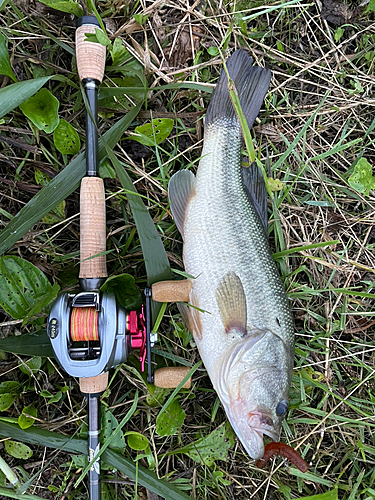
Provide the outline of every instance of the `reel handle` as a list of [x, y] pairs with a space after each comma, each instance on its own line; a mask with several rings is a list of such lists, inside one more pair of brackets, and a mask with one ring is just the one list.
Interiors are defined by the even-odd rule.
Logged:
[[84, 16], [78, 19], [76, 33], [75, 37], [76, 51], [77, 67], [80, 80], [91, 79], [97, 80], [98, 82], [102, 81], [104, 74], [106, 55], [106, 47], [100, 44], [100, 43], [85, 41], [86, 33], [90, 33], [94, 34], [96, 29], [101, 29], [99, 22], [95, 16]]
[[[189, 295], [192, 288], [191, 280], [186, 279], [177, 281], [173, 280], [157, 282], [152, 285], [152, 297], [155, 302], [189, 302]], [[190, 367], [165, 367], [154, 371], [154, 386], [161, 388], [176, 388], [181, 382], [190, 370]], [[181, 388], [191, 388], [191, 376]]]
[[80, 199], [80, 269], [79, 278], [107, 278], [106, 259], [105, 255], [89, 258], [106, 251], [106, 220], [105, 199], [104, 184], [102, 179], [98, 177], [84, 177], [81, 182]]
[[[155, 370], [154, 375], [154, 386], [161, 388], [176, 388], [188, 373], [190, 369], [189, 367], [166, 367]], [[185, 383], [181, 388], [191, 388], [191, 376]]]
[[166, 281], [162, 281], [152, 284], [152, 297], [154, 301], [159, 302], [189, 302], [189, 295], [192, 288], [191, 280], [188, 279], [176, 281], [174, 280]]

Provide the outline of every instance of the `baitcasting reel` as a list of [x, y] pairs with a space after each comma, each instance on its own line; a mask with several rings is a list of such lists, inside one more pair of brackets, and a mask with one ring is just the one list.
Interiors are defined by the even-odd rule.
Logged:
[[151, 369], [151, 349], [157, 336], [150, 332], [150, 309], [151, 289], [145, 288], [145, 308], [143, 304], [140, 314], [135, 311], [127, 311], [117, 303], [114, 293], [108, 292], [102, 293], [94, 291], [71, 294], [62, 294], [55, 302], [50, 313], [47, 330], [55, 355], [64, 371], [73, 377], [95, 377], [126, 361], [132, 349], [140, 350], [139, 355], [142, 371], [144, 370], [147, 357], [148, 374], [147, 381], [152, 384], [153, 380]]

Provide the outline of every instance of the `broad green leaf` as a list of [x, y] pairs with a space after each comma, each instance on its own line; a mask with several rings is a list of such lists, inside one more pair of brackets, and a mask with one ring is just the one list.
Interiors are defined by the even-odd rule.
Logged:
[[161, 437], [166, 436], [170, 436], [178, 433], [180, 430], [184, 422], [186, 414], [182, 408], [177, 398], [173, 400], [162, 414], [157, 416], [155, 432]]
[[22, 443], [11, 440], [6, 440], [4, 443], [5, 448], [8, 454], [14, 457], [14, 458], [21, 459], [25, 460], [31, 457], [33, 453], [31, 449], [26, 445]]
[[7, 114], [28, 99], [40, 89], [52, 76], [51, 76], [41, 78], [29, 80], [23, 82], [15, 83], [4, 88], [0, 90], [0, 118]]
[[54, 131], [58, 125], [59, 121], [58, 113], [59, 101], [51, 93], [48, 89], [42, 89], [19, 106], [24, 115], [39, 129], [47, 133], [50, 133]]
[[59, 11], [75, 15], [75, 16], [80, 17], [84, 15], [84, 13], [79, 4], [75, 2], [72, 0], [71, 1], [67, 0], [40, 0], [43, 4], [47, 5], [47, 6]]
[[13, 403], [15, 399], [15, 395], [8, 393], [3, 393], [5, 394], [0, 394], [0, 411], [4, 411], [10, 408]]
[[28, 333], [18, 336], [9, 336], [6, 338], [0, 339], [0, 349], [12, 353], [28, 356], [38, 356], [54, 358], [54, 353], [48, 336], [46, 330], [40, 330], [42, 331]]
[[19, 257], [13, 256], [0, 257], [0, 306], [14, 319], [23, 319], [32, 313], [34, 315], [38, 313], [57, 296], [59, 286], [52, 286], [42, 271], [31, 263]]
[[18, 419], [18, 423], [21, 429], [26, 429], [30, 427], [34, 424], [35, 419], [37, 416], [37, 409], [32, 406], [27, 406], [22, 410], [22, 414], [20, 415]]
[[303, 497], [302, 497], [298, 500], [338, 500], [338, 489], [336, 486], [333, 490], [327, 491], [327, 492], [311, 496]]
[[80, 149], [80, 139], [77, 132], [70, 123], [63, 119], [60, 119], [59, 123], [53, 134], [53, 138], [55, 146], [60, 153], [74, 155], [78, 153]]
[[108, 178], [112, 178], [112, 179], [116, 178], [116, 174], [113, 168], [106, 159], [100, 164], [99, 169], [99, 174], [102, 179]]
[[138, 288], [135, 284], [135, 280], [134, 277], [128, 274], [120, 274], [122, 275], [113, 276], [107, 279], [105, 283], [101, 286], [101, 291], [106, 292], [111, 292], [115, 293], [116, 299], [125, 310], [139, 310], [141, 306], [142, 302], [142, 296]]
[[[73, 192], [78, 186], [81, 179], [85, 174], [86, 170], [86, 164], [83, 152], [71, 162], [45, 187], [31, 199], [0, 233], [0, 256], [21, 238], [35, 223]], [[114, 148], [124, 132], [136, 117], [141, 107], [142, 103], [140, 103], [131, 110], [109, 130], [104, 134], [103, 138], [110, 148]], [[98, 150], [99, 161], [105, 157], [105, 150], [102, 142], [99, 139], [99, 152]], [[2, 100], [3, 95], [0, 89], [0, 112], [2, 107]], [[13, 84], [12, 86], [20, 84]]]
[[153, 454], [149, 445], [144, 449], [144, 454], [138, 454], [137, 459], [137, 460], [140, 459], [146, 458], [148, 462], [148, 465], [150, 470], [154, 470], [155, 468], [155, 459]]
[[[118, 420], [116, 418], [110, 410], [106, 410], [102, 418], [102, 432], [104, 441], [108, 439], [113, 435], [119, 424]], [[125, 440], [122, 432], [117, 432], [111, 440], [110, 447], [116, 449], [120, 450], [124, 450], [125, 446]]]
[[95, 33], [88, 33], [84, 34], [86, 35], [85, 41], [88, 41], [94, 43], [98, 43], [104, 46], [107, 46], [111, 44], [111, 42], [107, 34], [100, 29], [99, 28], [95, 28]]
[[219, 470], [217, 470], [212, 472], [212, 477], [216, 484], [218, 484], [220, 483], [226, 486], [230, 485], [231, 483], [231, 481], [226, 479], [223, 472]]
[[229, 424], [230, 423], [223, 423], [216, 429], [207, 436], [196, 441], [184, 447], [167, 454], [184, 453], [198, 463], [203, 463], [209, 466], [213, 464], [215, 460], [226, 460], [228, 450], [234, 446], [234, 433]]
[[149, 447], [149, 443], [147, 438], [138, 432], [133, 431], [129, 431], [124, 434], [124, 436], [128, 438], [127, 439], [128, 446], [132, 449], [136, 451], [144, 451]]
[[160, 143], [166, 139], [172, 131], [174, 124], [174, 120], [167, 118], [160, 119], [158, 118], [152, 120], [152, 122], [135, 128], [135, 133], [136, 135], [132, 135], [129, 139], [136, 141], [146, 146], [154, 146]]
[[44, 390], [40, 392], [40, 396], [45, 397], [47, 400], [48, 398], [47, 404], [49, 404], [57, 402], [61, 400], [62, 396], [62, 391], [59, 391], [54, 395], [49, 392], [50, 391]]
[[140, 14], [137, 14], [133, 15], [134, 20], [141, 25], [143, 25], [145, 23], [149, 16], [149, 14], [145, 15], [144, 16], [141, 12]]
[[351, 78], [350, 82], [353, 87], [353, 89], [347, 89], [347, 91], [349, 95], [353, 95], [357, 93], [363, 93], [364, 91], [364, 89], [360, 81], [356, 78], [352, 79]]
[[278, 191], [279, 191], [283, 189], [283, 184], [280, 180], [276, 178], [268, 177], [267, 180], [267, 186], [268, 190], [273, 191], [271, 192]]
[[334, 39], [337, 44], [345, 32], [345, 29], [341, 27], [339, 27], [335, 30], [334, 35]]
[[215, 46], [210, 46], [207, 50], [208, 54], [212, 56], [217, 56], [219, 53], [219, 49]]
[[1, 383], [0, 384], [0, 394], [10, 393], [19, 394], [21, 391], [21, 387], [19, 382], [13, 381], [5, 381]]
[[7, 40], [5, 36], [1, 33], [0, 34], [0, 75], [5, 75], [9, 77], [15, 82], [17, 82], [17, 79], [14, 73], [10, 63], [10, 59], [8, 50], [7, 45]]
[[[172, 483], [158, 478], [156, 474], [139, 465], [137, 466], [130, 460], [115, 451], [107, 449], [103, 454], [102, 460], [133, 480], [138, 479], [138, 483], [148, 489], [166, 499], [181, 500], [190, 500], [192, 499], [188, 496]], [[87, 455], [87, 440], [67, 436], [54, 432], [44, 430], [34, 426], [26, 430], [20, 429], [18, 425], [13, 424], [2, 421], [0, 428], [0, 436], [7, 437], [27, 443], [61, 450], [67, 453]]]
[[148, 390], [149, 388], [149, 393], [146, 398], [146, 402], [149, 406], [154, 407], [161, 406], [170, 392], [170, 389], [165, 389], [157, 387], [152, 384], [147, 384]]
[[356, 164], [353, 172], [348, 180], [349, 185], [358, 192], [363, 193], [368, 196], [371, 189], [375, 189], [375, 178], [372, 174], [372, 165], [364, 158], [360, 158]]
[[36, 373], [40, 370], [42, 363], [42, 358], [38, 356], [36, 356], [26, 361], [20, 361], [19, 364], [19, 369], [24, 373], [30, 377], [32, 373]]
[[368, 13], [375, 12], [375, 0], [370, 0], [367, 6], [365, 13]]
[[71, 455], [72, 460], [74, 464], [74, 466], [80, 469], [86, 467], [88, 463], [88, 458], [87, 456], [77, 455]]
[[53, 211], [47, 214], [41, 219], [43, 223], [51, 225], [58, 223], [65, 219], [65, 200], [64, 200], [56, 206], [53, 210]]
[[[127, 96], [130, 96], [139, 101], [145, 98], [146, 94], [145, 86], [139, 76], [131, 70], [122, 69], [123, 77], [113, 77], [112, 80], [117, 87], [106, 87], [100, 90], [99, 99], [100, 106], [110, 109], [117, 109], [119, 110], [130, 109], [132, 106]], [[118, 88], [126, 88], [126, 92], [117, 92]], [[113, 99], [115, 95], [116, 99]]]
[[113, 42], [109, 50], [112, 60], [112, 64], [115, 66], [120, 64], [126, 60], [126, 58], [128, 58], [130, 54], [129, 53], [122, 43], [121, 39], [117, 38], [113, 41]]

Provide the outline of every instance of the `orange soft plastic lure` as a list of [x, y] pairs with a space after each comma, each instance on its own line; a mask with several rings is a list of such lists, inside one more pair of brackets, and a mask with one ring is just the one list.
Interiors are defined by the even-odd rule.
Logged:
[[264, 467], [273, 455], [278, 454], [286, 458], [291, 462], [302, 472], [306, 472], [308, 469], [308, 465], [306, 461], [292, 448], [286, 444], [281, 442], [273, 442], [266, 445], [265, 450], [263, 457], [256, 462], [257, 467], [262, 468]]

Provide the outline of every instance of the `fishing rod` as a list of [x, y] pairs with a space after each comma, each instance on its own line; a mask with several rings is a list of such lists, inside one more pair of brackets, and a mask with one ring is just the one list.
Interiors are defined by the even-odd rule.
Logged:
[[[80, 390], [88, 402], [88, 458], [91, 465], [89, 473], [89, 500], [100, 500], [101, 496], [99, 459], [101, 423], [100, 412], [100, 398], [108, 386], [108, 371], [126, 361], [132, 349], [138, 349], [142, 372], [147, 359], [147, 381], [163, 388], [176, 388], [189, 372], [188, 367], [164, 367], [152, 373], [151, 348], [157, 336], [151, 332], [151, 297], [158, 302], [173, 302], [180, 297], [187, 299], [186, 291], [190, 286], [184, 282], [160, 282], [145, 290], [145, 302], [140, 311], [127, 311], [117, 303], [114, 293], [99, 291], [108, 276], [106, 262], [106, 215], [104, 182], [99, 176], [98, 161], [97, 106], [98, 91], [104, 75], [106, 52], [105, 46], [85, 40], [87, 34], [101, 28], [96, 16], [83, 16], [77, 20], [76, 39], [76, 54], [78, 74], [85, 93], [88, 108], [86, 112], [86, 176], [82, 179], [80, 189], [80, 268], [79, 275], [81, 292], [74, 294], [64, 293], [57, 298], [52, 307], [48, 321], [47, 330], [56, 358], [66, 373], [79, 379]], [[183, 386], [190, 387], [191, 379]]]

